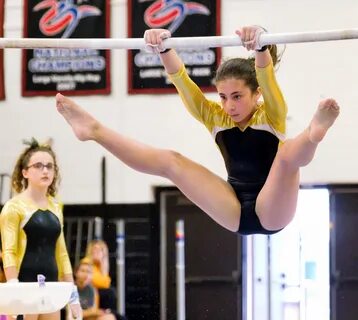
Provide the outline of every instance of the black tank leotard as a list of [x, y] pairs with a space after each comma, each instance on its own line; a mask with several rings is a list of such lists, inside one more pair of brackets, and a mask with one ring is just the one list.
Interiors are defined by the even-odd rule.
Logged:
[[46, 281], [58, 281], [58, 269], [56, 261], [55, 252], [56, 243], [61, 231], [61, 226], [57, 216], [50, 211], [46, 210], [45, 211], [39, 210], [34, 213], [26, 224], [23, 229], [27, 237], [27, 244], [25, 254], [19, 272], [19, 281], [27, 282], [36, 281], [38, 274], [42, 274], [46, 277]]

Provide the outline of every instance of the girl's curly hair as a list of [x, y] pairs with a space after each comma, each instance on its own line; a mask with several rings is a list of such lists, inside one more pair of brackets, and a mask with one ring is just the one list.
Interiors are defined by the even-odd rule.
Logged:
[[33, 154], [37, 152], [45, 152], [49, 153], [52, 157], [54, 161], [54, 178], [52, 182], [47, 191], [47, 195], [55, 196], [57, 192], [57, 187], [60, 180], [59, 171], [57, 164], [56, 156], [51, 146], [51, 141], [41, 144], [34, 138], [32, 136], [31, 140], [23, 140], [23, 143], [28, 146], [20, 155], [17, 161], [12, 175], [11, 184], [13, 189], [16, 193], [20, 193], [28, 187], [28, 181], [23, 177], [22, 170], [28, 168], [29, 162]]

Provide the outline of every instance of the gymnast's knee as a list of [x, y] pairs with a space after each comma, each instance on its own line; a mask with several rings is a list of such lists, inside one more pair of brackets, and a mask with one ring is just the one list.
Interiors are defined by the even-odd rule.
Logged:
[[162, 175], [171, 180], [172, 180], [181, 175], [185, 165], [185, 160], [186, 158], [181, 154], [175, 151], [171, 150], [167, 150], [164, 155], [162, 161], [163, 164], [162, 169]]
[[282, 169], [287, 170], [291, 170], [289, 169], [296, 170], [297, 170], [296, 166], [292, 163], [292, 158], [290, 150], [290, 146], [288, 146], [289, 141], [288, 143], [287, 141], [285, 144], [281, 146], [277, 152], [275, 159], [275, 161]]

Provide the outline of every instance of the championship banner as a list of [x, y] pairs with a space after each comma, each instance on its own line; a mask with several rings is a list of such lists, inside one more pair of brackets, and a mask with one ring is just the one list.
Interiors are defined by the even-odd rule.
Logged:
[[[5, 100], [5, 96], [4, 73], [4, 51], [2, 48], [0, 51], [0, 100]], [[4, 31], [3, 33], [4, 27], [4, 10], [5, 3], [4, 5], [5, 0], [0, 0], [0, 37], [3, 37], [4, 35]]]
[[[58, 92], [68, 95], [109, 94], [111, 90], [110, 81], [110, 50], [56, 48], [37, 48], [39, 49], [23, 50], [22, 69], [22, 96], [51, 96]], [[24, 0], [24, 38], [110, 38], [110, 0]]]
[[[146, 29], [163, 28], [169, 30], [173, 37], [188, 37], [213, 36], [220, 35], [220, 0], [150, 0], [146, 1], [140, 0], [128, 0], [128, 38], [142, 38]], [[147, 94], [177, 92], [169, 82], [158, 55], [140, 50], [130, 50], [128, 54], [128, 93], [143, 93]], [[207, 49], [176, 49], [184, 63], [190, 76], [197, 85], [204, 91], [214, 91], [213, 80], [215, 72], [220, 61], [221, 53], [221, 48], [211, 48]]]

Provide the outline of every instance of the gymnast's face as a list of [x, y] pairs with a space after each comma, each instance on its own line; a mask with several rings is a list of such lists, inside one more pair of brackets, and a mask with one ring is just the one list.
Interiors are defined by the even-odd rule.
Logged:
[[48, 188], [52, 183], [54, 178], [55, 170], [55, 165], [53, 157], [47, 152], [43, 151], [40, 151], [33, 153], [31, 157], [28, 162], [27, 166], [22, 171], [23, 176], [28, 182], [28, 186], [39, 188]]
[[247, 86], [244, 80], [232, 78], [229, 78], [216, 83], [217, 90], [221, 100], [222, 106], [225, 112], [231, 117], [233, 121], [241, 126], [245, 126], [248, 122], [257, 108], [258, 100], [261, 94], [259, 89], [254, 92]]

